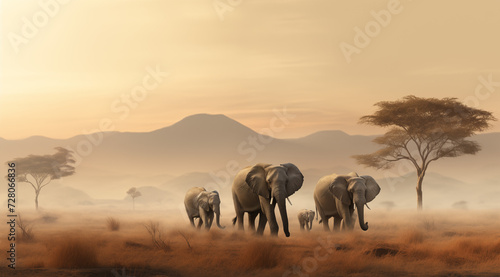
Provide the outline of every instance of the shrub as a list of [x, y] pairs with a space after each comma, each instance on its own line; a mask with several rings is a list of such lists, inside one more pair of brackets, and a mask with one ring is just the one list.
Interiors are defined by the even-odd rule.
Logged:
[[21, 215], [19, 215], [17, 225], [18, 223], [18, 226], [21, 231], [20, 239], [23, 241], [33, 241], [34, 239], [33, 227], [32, 224], [29, 223], [22, 220]]
[[118, 231], [120, 228], [120, 222], [116, 219], [112, 217], [108, 217], [106, 220], [108, 230], [113, 231]]

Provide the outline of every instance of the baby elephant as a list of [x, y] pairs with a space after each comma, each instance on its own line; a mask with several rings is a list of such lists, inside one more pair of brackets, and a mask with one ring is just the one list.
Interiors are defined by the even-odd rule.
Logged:
[[298, 218], [300, 225], [300, 229], [303, 230], [305, 225], [308, 231], [312, 229], [312, 223], [315, 216], [315, 212], [312, 210], [304, 209], [298, 212]]
[[186, 194], [184, 201], [186, 211], [192, 226], [194, 227], [194, 219], [199, 218], [198, 226], [196, 227], [201, 228], [202, 223], [205, 223], [205, 229], [209, 230], [213, 222], [214, 213], [216, 217], [216, 223], [219, 228], [223, 229], [226, 228], [220, 225], [220, 204], [221, 202], [217, 191], [213, 191], [209, 192], [204, 189], [206, 188], [198, 187], [192, 187]]

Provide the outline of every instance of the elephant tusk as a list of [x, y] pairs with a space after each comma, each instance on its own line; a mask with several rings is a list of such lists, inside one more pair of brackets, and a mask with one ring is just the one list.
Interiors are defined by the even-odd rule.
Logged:
[[292, 204], [288, 197], [285, 199], [287, 199], [290, 205], [292, 205]]
[[366, 204], [365, 204], [368, 209], [371, 210], [371, 208]]

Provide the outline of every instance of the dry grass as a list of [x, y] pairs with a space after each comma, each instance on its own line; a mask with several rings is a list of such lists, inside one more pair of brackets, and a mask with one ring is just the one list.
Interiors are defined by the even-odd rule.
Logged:
[[276, 267], [284, 256], [282, 245], [281, 245], [273, 239], [263, 239], [259, 240], [255, 240], [251, 241], [243, 246], [237, 263], [240, 268], [248, 270], [253, 269], [264, 269]]
[[67, 237], [58, 241], [55, 246], [55, 249], [51, 257], [51, 266], [59, 268], [93, 268], [98, 266], [97, 252], [97, 248], [94, 241], [89, 239], [85, 239], [74, 237]]
[[[71, 216], [62, 216], [56, 225], [41, 225], [37, 227], [37, 240], [32, 243], [19, 245], [18, 252], [24, 254], [19, 260], [17, 272], [35, 268], [46, 268], [52, 273], [58, 272], [56, 268], [78, 268], [104, 268], [127, 269], [127, 275], [135, 276], [278, 276], [298, 270], [297, 274], [288, 275], [329, 276], [379, 276], [500, 276], [500, 222], [496, 220], [484, 220], [484, 218], [496, 219], [500, 217], [470, 212], [454, 216], [447, 213], [424, 214], [386, 213], [370, 214], [370, 230], [364, 232], [357, 228], [352, 232], [327, 233], [317, 229], [307, 233], [300, 232], [297, 222], [291, 222], [291, 238], [285, 238], [281, 231], [278, 238], [270, 237], [268, 228], [264, 237], [258, 237], [249, 232], [241, 232], [231, 228], [223, 230], [198, 231], [190, 227], [188, 223], [171, 220], [162, 221], [163, 229], [159, 222], [151, 221], [144, 228], [142, 216], [127, 218], [119, 232], [103, 232], [102, 223], [92, 217], [83, 219]], [[168, 252], [157, 246], [153, 238], [161, 245], [161, 240], [168, 246]], [[58, 275], [44, 276], [71, 276], [67, 271]], [[6, 261], [0, 261], [0, 266], [5, 266]], [[0, 238], [2, 245], [7, 240]], [[95, 269], [86, 269], [87, 274]], [[81, 237], [83, 231], [87, 236]]]
[[403, 232], [400, 237], [402, 243], [409, 245], [414, 244], [419, 244], [424, 242], [425, 236], [424, 232], [422, 231], [413, 229], [406, 232]]
[[144, 224], [144, 226], [149, 234], [154, 247], [158, 249], [162, 250], [165, 252], [171, 251], [171, 247], [169, 242], [165, 240], [163, 233], [164, 233], [160, 227], [160, 223], [156, 221], [149, 221], [148, 223]]
[[120, 228], [120, 223], [116, 218], [112, 217], [108, 217], [106, 220], [106, 225], [108, 229], [108, 230], [113, 231], [118, 231]]

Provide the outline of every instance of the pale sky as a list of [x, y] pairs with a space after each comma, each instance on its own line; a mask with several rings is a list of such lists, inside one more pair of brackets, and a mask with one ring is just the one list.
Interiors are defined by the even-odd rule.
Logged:
[[[191, 114], [202, 113], [224, 114], [258, 131], [269, 126], [274, 110], [286, 107], [289, 113], [295, 116], [277, 137], [300, 137], [320, 130], [339, 129], [351, 134], [381, 134], [383, 129], [356, 124], [359, 117], [374, 112], [373, 103], [385, 100], [395, 100], [410, 94], [425, 97], [455, 97], [479, 108], [491, 111], [500, 119], [500, 15], [500, 1], [391, 1], [231, 0], [181, 1], [157, 0], [75, 0], [42, 8], [36, 0], [5, 1], [1, 2], [1, 43], [0, 138], [18, 139], [36, 135], [58, 138], [66, 138], [97, 129], [102, 118], [110, 118], [117, 131], [150, 131], [170, 125]], [[148, 69], [169, 72], [168, 76], [147, 79], [145, 98], [125, 105], [121, 97], [137, 92], [145, 77], [149, 75]], [[342, 43], [358, 48], [347, 59], [341, 48]], [[235, 4], [230, 10], [216, 12], [213, 3], [224, 5]], [[355, 28], [369, 32], [369, 41], [361, 39]], [[487, 90], [480, 78], [494, 83]], [[496, 121], [491, 131], [500, 132], [500, 124]]]

